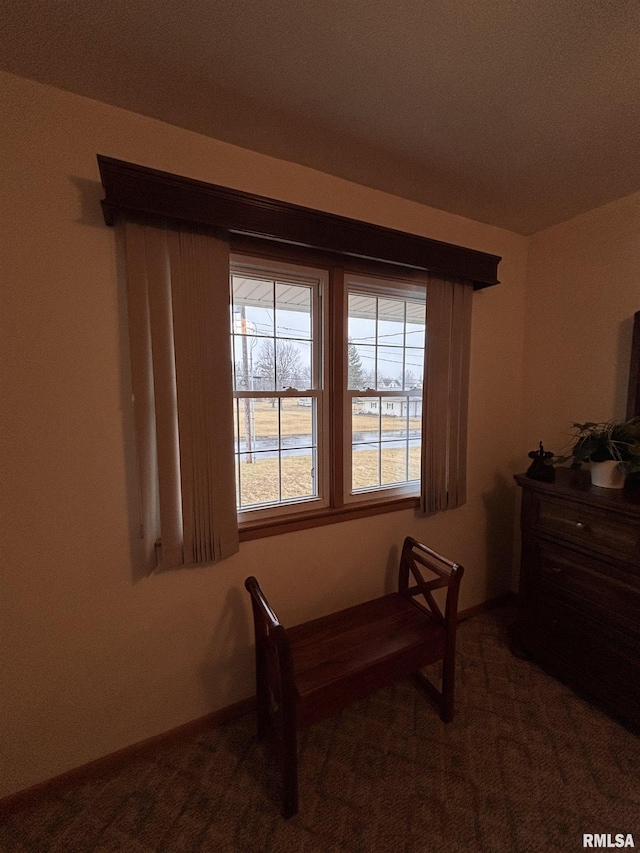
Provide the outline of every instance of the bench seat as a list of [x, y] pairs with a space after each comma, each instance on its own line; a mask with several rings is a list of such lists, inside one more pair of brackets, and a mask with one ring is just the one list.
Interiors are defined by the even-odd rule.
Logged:
[[297, 697], [298, 725], [305, 725], [336, 711], [348, 704], [419, 669], [444, 657], [446, 635], [444, 625], [427, 616], [415, 603], [397, 592], [291, 628], [286, 631], [291, 651]]

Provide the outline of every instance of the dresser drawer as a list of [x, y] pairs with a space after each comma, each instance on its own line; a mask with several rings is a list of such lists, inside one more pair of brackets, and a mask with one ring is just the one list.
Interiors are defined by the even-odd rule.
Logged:
[[518, 618], [513, 630], [514, 648], [528, 652], [551, 673], [572, 684], [610, 710], [640, 726], [640, 490], [618, 490], [598, 488], [591, 485], [588, 472], [559, 468], [554, 483], [535, 481], [518, 474], [516, 480], [523, 489], [522, 512], [522, 550]]
[[566, 602], [602, 622], [617, 626], [624, 631], [629, 631], [640, 636], [640, 577], [621, 568], [598, 561], [574, 551], [540, 541], [533, 544], [533, 559], [529, 565], [531, 594]]
[[[603, 622], [548, 593], [541, 589], [539, 594], [531, 600], [529, 612], [537, 645], [541, 650], [554, 651], [570, 660], [573, 667], [589, 671], [595, 660], [601, 661], [615, 662], [616, 666], [631, 667], [636, 671], [640, 671], [640, 637], [620, 630], [612, 625]], [[633, 682], [640, 688], [640, 678]], [[630, 676], [628, 671], [623, 681], [627, 681]]]
[[640, 525], [637, 518], [615, 515], [578, 503], [573, 503], [545, 495], [539, 495], [537, 503], [537, 511], [534, 517], [533, 529], [538, 532], [552, 535], [580, 545], [586, 548], [599, 551], [616, 557], [633, 559], [640, 562]]
[[531, 604], [532, 630], [529, 637], [536, 659], [551, 672], [561, 677], [577, 688], [615, 710], [619, 714], [638, 725], [640, 721], [640, 641], [609, 626], [604, 626], [596, 620], [571, 607], [540, 595]]

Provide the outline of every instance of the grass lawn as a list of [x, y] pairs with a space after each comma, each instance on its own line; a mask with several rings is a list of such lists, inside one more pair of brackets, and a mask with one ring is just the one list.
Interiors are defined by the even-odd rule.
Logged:
[[[383, 485], [402, 482], [405, 476], [406, 454], [404, 449], [383, 449], [381, 461], [377, 450], [358, 450], [353, 453], [353, 484], [355, 489], [376, 486], [380, 484], [379, 474]], [[248, 506], [253, 504], [279, 500], [278, 487], [279, 467], [277, 458], [258, 458], [251, 463], [241, 461], [240, 468], [242, 506]], [[312, 495], [312, 455], [283, 456], [281, 463], [281, 477], [282, 499], [302, 498]], [[409, 479], [419, 479], [420, 447], [409, 447]]]
[[[310, 435], [312, 424], [312, 407], [299, 406], [296, 398], [282, 399], [281, 435]], [[272, 436], [277, 437], [278, 433], [278, 405], [272, 406], [270, 401], [253, 401], [253, 423], [254, 435], [262, 437]], [[377, 431], [379, 422], [378, 416], [370, 414], [355, 414], [352, 421], [354, 432], [363, 431]], [[397, 417], [382, 415], [382, 432], [403, 429], [406, 423], [406, 419]], [[240, 437], [245, 438], [245, 411], [244, 402], [239, 400], [239, 421]], [[411, 417], [409, 421], [409, 429], [420, 431], [421, 427], [421, 418]], [[236, 423], [236, 432], [239, 427]]]

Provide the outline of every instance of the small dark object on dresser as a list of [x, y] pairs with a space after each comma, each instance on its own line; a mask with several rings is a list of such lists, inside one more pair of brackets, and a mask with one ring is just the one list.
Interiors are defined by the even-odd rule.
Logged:
[[533, 461], [526, 473], [527, 478], [548, 482], [555, 482], [555, 470], [552, 465], [546, 464], [545, 460], [553, 458], [553, 452], [544, 450], [542, 442], [539, 445], [539, 450], [531, 451], [528, 455]]

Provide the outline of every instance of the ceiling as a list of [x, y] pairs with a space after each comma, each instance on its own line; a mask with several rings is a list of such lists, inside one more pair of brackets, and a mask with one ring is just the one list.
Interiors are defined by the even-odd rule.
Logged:
[[632, 0], [284, 0], [3, 0], [0, 16], [0, 66], [10, 71], [257, 151], [288, 160], [471, 218], [528, 234], [640, 189], [640, 2]]

